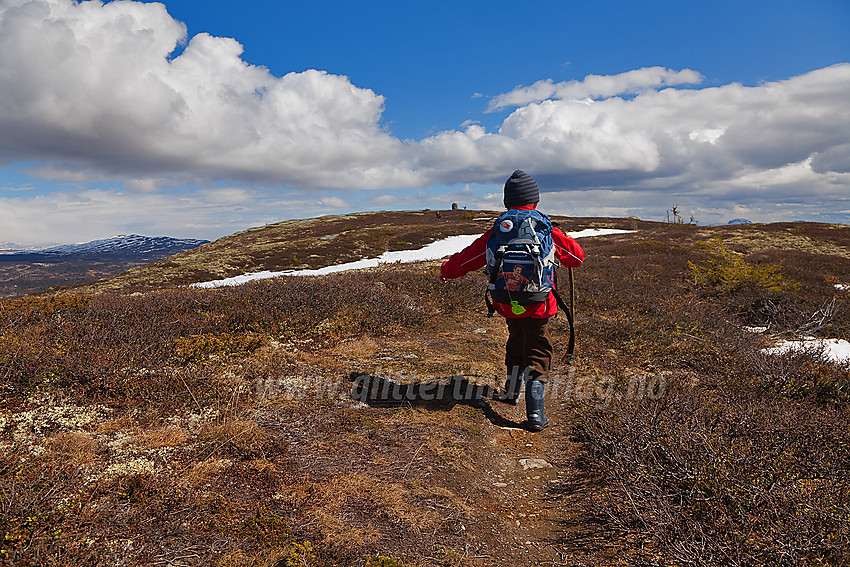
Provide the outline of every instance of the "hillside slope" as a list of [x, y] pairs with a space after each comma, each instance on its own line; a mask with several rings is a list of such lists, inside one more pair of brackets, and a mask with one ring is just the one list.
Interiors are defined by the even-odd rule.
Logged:
[[[547, 403], [551, 426], [537, 435], [522, 429], [523, 408], [496, 404], [485, 397], [503, 375], [505, 322], [484, 315], [480, 275], [440, 284], [437, 262], [381, 267], [314, 278], [281, 278], [210, 290], [161, 285], [291, 266], [293, 232], [306, 238], [298, 246], [319, 250], [310, 265], [374, 254], [382, 246], [416, 246], [440, 236], [484, 230], [483, 221], [449, 218], [448, 228], [418, 236], [401, 212], [333, 218], [334, 231], [314, 220], [240, 233], [203, 251], [210, 267], [182, 258], [103, 282], [109, 293], [73, 293], [0, 301], [0, 494], [0, 564], [124, 565], [317, 566], [676, 565], [841, 565], [850, 562], [850, 414], [850, 369], [813, 351], [773, 356], [761, 351], [776, 338], [805, 333], [850, 339], [846, 287], [850, 282], [850, 226], [805, 224], [690, 227], [612, 219], [564, 219], [569, 231], [596, 225], [638, 230], [633, 233], [582, 239], [586, 263], [576, 270], [577, 355], [572, 368], [556, 360]], [[559, 354], [567, 342], [565, 320], [557, 317], [553, 334]], [[322, 238], [345, 231], [346, 247], [334, 253]]]
[[[357, 213], [287, 221], [246, 230], [163, 260], [102, 281], [80, 287], [74, 291], [95, 292], [107, 290], [148, 289], [187, 284], [235, 276], [252, 272], [318, 268], [377, 256], [386, 251], [415, 249], [449, 236], [483, 233], [497, 213], [490, 211], [441, 211], [442, 217], [437, 219], [434, 211], [390, 211]], [[629, 219], [553, 217], [569, 230], [593, 227], [633, 229], [658, 224]]]

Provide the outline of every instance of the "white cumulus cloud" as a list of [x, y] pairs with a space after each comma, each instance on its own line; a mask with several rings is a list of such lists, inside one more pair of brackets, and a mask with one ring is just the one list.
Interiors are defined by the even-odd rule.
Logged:
[[[710, 199], [714, 192], [734, 188], [744, 198], [767, 187], [782, 192], [822, 186], [837, 194], [850, 188], [845, 157], [850, 146], [850, 105], [846, 104], [850, 85], [850, 64], [844, 63], [787, 79], [749, 87], [733, 84], [701, 89], [673, 89], [649, 90], [631, 98], [611, 97], [599, 100], [551, 99], [522, 105], [505, 119], [498, 131], [483, 133], [481, 129], [443, 132], [420, 142], [419, 164], [429, 176], [491, 175], [494, 180], [515, 165], [541, 177], [550, 189], [639, 188], [694, 190], [704, 186], [703, 197]], [[796, 172], [790, 183], [786, 174], [788, 170]]]
[[[749, 86], [735, 83], [708, 87], [697, 70], [652, 67], [558, 83], [548, 79], [495, 96], [483, 110], [511, 109], [498, 128], [489, 130], [473, 118], [455, 128], [417, 140], [399, 140], [381, 124], [385, 97], [344, 77], [313, 69], [279, 76], [243, 60], [238, 40], [202, 34], [188, 37], [186, 26], [172, 18], [162, 4], [128, 1], [0, 0], [0, 165], [18, 164], [32, 177], [62, 189], [11, 195], [17, 180], [0, 193], [0, 240], [66, 240], [75, 230], [96, 237], [110, 236], [122, 214], [121, 232], [210, 235], [249, 223], [374, 205], [415, 208], [459, 200], [472, 206], [500, 203], [501, 184], [513, 169], [522, 168], [538, 179], [545, 203], [564, 213], [600, 214], [604, 212], [659, 218], [673, 203], [686, 207], [700, 220], [714, 221], [727, 212], [770, 220], [806, 217], [846, 220], [850, 187], [850, 63], [840, 63], [786, 79]], [[347, 197], [348, 189], [379, 192]]]
[[[368, 89], [356, 87], [347, 78], [313, 70], [276, 77], [263, 68], [242, 61], [242, 47], [235, 39], [199, 34], [187, 40], [185, 26], [171, 18], [162, 4], [63, 0], [7, 0], [0, 4], [0, 161], [36, 159], [53, 162], [53, 167], [140, 176], [153, 170], [187, 178], [225, 178], [323, 188], [373, 188], [422, 182], [412, 170], [398, 165], [404, 145], [379, 127], [385, 98]], [[185, 49], [175, 57], [176, 49], [185, 43]]]
[[214, 187], [182, 191], [136, 192], [100, 189], [75, 190], [70, 189], [41, 194], [0, 197], [0, 241], [23, 244], [84, 242], [117, 234], [165, 235], [174, 237], [215, 239], [247, 228], [281, 221], [295, 217], [307, 218], [323, 214], [350, 211], [352, 204], [335, 197], [316, 199], [313, 191], [250, 190], [240, 187]]
[[549, 79], [544, 79], [526, 87], [518, 87], [507, 93], [501, 94], [490, 100], [489, 109], [496, 110], [508, 107], [517, 107], [550, 99], [570, 99], [574, 100], [608, 98], [614, 96], [636, 94], [663, 87], [702, 83], [703, 79], [701, 73], [688, 69], [677, 71], [657, 66], [637, 69], [614, 75], [589, 75], [580, 81], [576, 80], [556, 83]]

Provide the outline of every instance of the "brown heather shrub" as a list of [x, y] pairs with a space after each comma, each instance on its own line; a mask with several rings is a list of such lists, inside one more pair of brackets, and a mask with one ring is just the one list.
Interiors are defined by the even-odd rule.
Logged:
[[[290, 277], [213, 290], [174, 289], [133, 296], [106, 294], [89, 297], [29, 297], [0, 301], [0, 379], [19, 396], [38, 385], [50, 384], [87, 397], [150, 403], [158, 399], [171, 403], [189, 401], [189, 394], [211, 390], [194, 377], [198, 370], [183, 372], [173, 366], [221, 363], [232, 357], [244, 357], [266, 342], [267, 337], [340, 339], [368, 334], [376, 336], [412, 329], [430, 317], [434, 308], [429, 305], [435, 287], [433, 273], [402, 270], [386, 273], [347, 273], [318, 278]], [[209, 379], [209, 372], [199, 373]]]
[[[114, 381], [117, 375], [145, 369], [161, 368], [171, 354], [171, 341], [198, 328], [197, 319], [187, 312], [190, 295], [180, 289], [171, 294], [163, 292], [140, 298], [114, 295], [103, 295], [90, 298], [74, 298], [74, 309], [69, 309], [61, 302], [70, 302], [72, 298], [27, 298], [2, 302], [3, 331], [0, 340], [7, 347], [0, 350], [0, 373], [20, 391], [45, 382], [67, 387], [97, 387]], [[26, 350], [9, 348], [9, 343], [19, 342], [24, 337], [29, 346]], [[41, 304], [38, 310], [31, 309], [31, 303]], [[28, 317], [21, 317], [22, 311], [30, 312]]]
[[[622, 378], [635, 368], [654, 373], [666, 371], [668, 390], [660, 400], [610, 399], [607, 407], [579, 406], [575, 434], [583, 441], [588, 475], [599, 480], [603, 497], [596, 496], [589, 513], [633, 552], [643, 544], [656, 551], [634, 559], [638, 562], [703, 565], [846, 565], [850, 546], [850, 462], [847, 367], [826, 363], [815, 353], [764, 356], [765, 338], [743, 331], [742, 325], [765, 325], [775, 332], [812, 329], [812, 320], [831, 336], [843, 336], [849, 321], [841, 299], [833, 300], [834, 289], [823, 284], [822, 271], [834, 271], [840, 263], [820, 261], [819, 271], [791, 270], [794, 280], [779, 279], [779, 287], [741, 276], [742, 285], [705, 289], [692, 288], [692, 265], [711, 256], [692, 244], [616, 243], [587, 240], [588, 264], [578, 272], [578, 316], [580, 364], [587, 370]], [[783, 260], [780, 252], [760, 255], [758, 260], [776, 266]], [[750, 259], [736, 266], [752, 276]], [[821, 281], [810, 286], [806, 278]]]
[[836, 288], [824, 278], [832, 273], [846, 274], [847, 260], [839, 257], [784, 250], [765, 250], [745, 256], [730, 254], [721, 242], [722, 253], [697, 264], [690, 262], [692, 279], [695, 270], [715, 273], [715, 282], [698, 288], [698, 298], [712, 302], [726, 314], [734, 316], [742, 325], [767, 326], [772, 333], [840, 337], [850, 335], [850, 318], [846, 316], [847, 294], [836, 295]]
[[443, 283], [439, 278], [439, 263], [422, 263], [383, 267], [379, 272], [363, 273], [369, 280], [387, 289], [390, 293], [399, 295], [409, 301], [420, 303], [426, 317], [459, 312], [468, 313], [473, 312], [480, 313], [485, 312], [483, 293], [486, 281], [482, 273], [471, 273], [463, 277]]
[[766, 354], [754, 349], [744, 355], [744, 362], [750, 378], [745, 385], [758, 391], [772, 392], [791, 399], [799, 399], [840, 408], [846, 407], [850, 399], [850, 368], [847, 364], [841, 365], [825, 361], [822, 351], [817, 350], [785, 353], [781, 355]]
[[765, 399], [756, 395], [711, 394], [688, 388], [676, 388], [657, 403], [615, 402], [608, 410], [587, 413], [579, 429], [588, 446], [587, 464], [604, 478], [608, 498], [596, 502], [596, 512], [609, 519], [611, 529], [659, 541], [677, 563], [705, 565], [841, 565], [850, 542], [850, 480], [846, 473], [850, 464], [850, 449], [844, 441], [850, 433], [846, 412], [796, 404], [774, 397]]
[[[415, 332], [429, 317], [462, 309], [481, 309], [479, 281], [463, 281], [441, 284], [432, 265], [313, 278], [288, 278], [217, 290], [173, 289], [132, 296], [115, 294], [57, 299], [34, 297], [0, 302], [0, 376], [11, 404], [22, 404], [34, 390], [52, 392], [56, 399], [82, 405], [93, 401], [110, 407], [110, 418], [92, 431], [48, 433], [47, 452], [40, 458], [8, 452], [0, 458], [0, 491], [10, 500], [0, 508], [0, 564], [27, 565], [69, 564], [93, 565], [130, 563], [141, 564], [194, 564], [296, 565], [364, 564], [364, 537], [375, 538], [373, 524], [394, 532], [414, 531], [434, 520], [403, 484], [368, 483], [369, 491], [347, 493], [335, 514], [323, 512], [325, 501], [300, 502], [290, 494], [303, 480], [303, 472], [295, 475], [283, 421], [263, 421], [252, 411], [257, 377], [286, 377], [309, 353], [288, 354], [273, 343], [329, 346], [340, 341]], [[336, 442], [338, 433], [373, 445], [383, 423], [352, 410], [340, 412], [322, 407], [318, 417], [310, 407], [297, 408], [298, 417]], [[153, 470], [134, 472], [116, 467], [93, 483], [85, 479], [106, 469], [111, 457], [103, 439], [132, 430], [135, 450], [143, 451]], [[299, 518], [300, 534], [289, 528], [293, 506], [316, 512], [317, 524]], [[184, 418], [210, 409], [213, 421], [189, 426]], [[352, 528], [346, 520], [353, 512], [364, 518], [362, 528]], [[280, 497], [290, 505], [272, 509]], [[318, 542], [310, 551], [306, 538]]]
[[177, 338], [174, 342], [174, 349], [176, 357], [183, 363], [197, 363], [202, 364], [206, 363], [211, 359], [218, 359], [233, 356], [246, 356], [264, 344], [264, 337], [252, 332], [238, 334], [226, 333], [211, 333]]
[[243, 325], [259, 325], [263, 331], [279, 331], [296, 337], [321, 336], [329, 324], [336, 330], [335, 337], [356, 335], [365, 332], [382, 334], [420, 324], [426, 318], [426, 311], [420, 300], [404, 292], [392, 289], [374, 274], [353, 272], [331, 275], [318, 278], [292, 277], [254, 282], [235, 288], [218, 291], [218, 301], [230, 300], [235, 293], [243, 306], [237, 312], [227, 309], [228, 316]]
[[[58, 459], [50, 451], [39, 457], [26, 456], [7, 450], [0, 457], [0, 491], [3, 495], [3, 502], [0, 508], [0, 565], [56, 565], [55, 558], [71, 554], [79, 565], [96, 565], [96, 552], [75, 548], [75, 542], [80, 540], [85, 521], [80, 514], [87, 496], [80, 488], [81, 472], [69, 459]], [[78, 440], [66, 439], [57, 439], [54, 446], [61, 451], [68, 451], [71, 445], [79, 445]], [[80, 455], [80, 448], [75, 446], [72, 450], [75, 455]]]

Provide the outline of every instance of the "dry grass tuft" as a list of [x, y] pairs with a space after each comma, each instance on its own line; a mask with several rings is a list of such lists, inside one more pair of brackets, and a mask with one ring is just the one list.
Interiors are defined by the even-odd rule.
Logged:
[[45, 443], [49, 451], [51, 451], [60, 459], [66, 459], [77, 466], [81, 466], [89, 464], [93, 462], [95, 455], [99, 448], [99, 442], [95, 437], [88, 433], [76, 431], [68, 431], [58, 433], [51, 437], [46, 439]]
[[143, 431], [138, 437], [138, 442], [143, 448], [150, 449], [156, 449], [168, 447], [180, 447], [185, 445], [190, 438], [187, 432], [174, 426], [167, 426]]

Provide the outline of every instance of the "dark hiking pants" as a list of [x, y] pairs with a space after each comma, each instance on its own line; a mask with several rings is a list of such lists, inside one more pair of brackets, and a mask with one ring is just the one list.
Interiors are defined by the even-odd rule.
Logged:
[[[509, 336], [506, 346], [506, 364], [509, 374], [514, 367], [519, 367], [520, 372], [530, 368], [530, 372], [534, 374], [536, 379], [545, 382], [549, 375], [553, 351], [553, 347], [548, 330], [548, 319], [521, 318], [517, 319], [506, 318]], [[528, 371], [525, 379], [529, 378]]]

